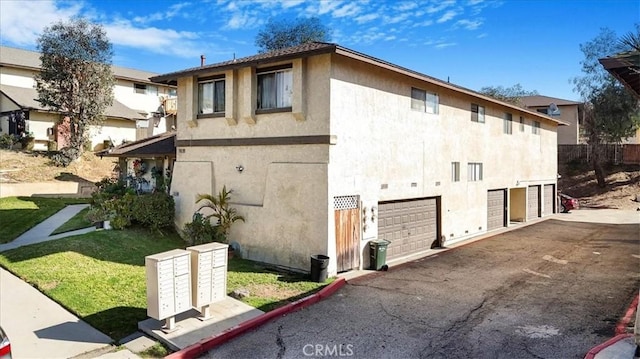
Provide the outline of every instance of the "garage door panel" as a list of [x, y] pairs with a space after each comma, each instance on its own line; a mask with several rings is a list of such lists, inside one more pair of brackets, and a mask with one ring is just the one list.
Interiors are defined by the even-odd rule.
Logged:
[[[387, 250], [387, 258], [392, 259], [427, 249], [429, 249], [431, 244], [437, 237], [437, 202], [435, 198], [424, 199], [405, 201], [380, 203], [378, 207], [379, 211], [379, 238], [387, 239], [391, 241]], [[393, 218], [393, 221], [388, 221], [387, 218]]]
[[489, 190], [487, 197], [487, 229], [491, 230], [504, 227], [505, 223], [505, 217], [506, 213], [505, 209], [506, 205], [506, 190]]
[[533, 186], [529, 186], [528, 191], [528, 204], [527, 219], [537, 219], [540, 215], [540, 186], [537, 185]]
[[548, 185], [544, 185], [544, 208], [543, 206], [544, 214], [545, 216], [553, 214], [555, 211], [555, 185], [553, 184], [546, 184]]

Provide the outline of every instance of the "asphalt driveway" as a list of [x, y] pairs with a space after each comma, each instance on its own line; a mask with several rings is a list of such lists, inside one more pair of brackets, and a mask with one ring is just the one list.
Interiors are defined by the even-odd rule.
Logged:
[[583, 358], [588, 350], [613, 336], [616, 323], [624, 313], [640, 286], [639, 264], [640, 254], [639, 225], [568, 222], [552, 219], [437, 254], [376, 275], [353, 280], [330, 298], [310, 307], [278, 319], [210, 351], [205, 358], [288, 358], [317, 357], [392, 358]]

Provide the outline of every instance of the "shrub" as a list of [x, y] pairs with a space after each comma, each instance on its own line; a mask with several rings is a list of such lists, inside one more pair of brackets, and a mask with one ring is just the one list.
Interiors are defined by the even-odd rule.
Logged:
[[196, 245], [213, 242], [213, 241], [225, 243], [225, 239], [218, 226], [213, 226], [208, 218], [206, 218], [201, 212], [195, 212], [192, 218], [192, 222], [187, 223], [184, 225], [183, 232], [185, 239], [190, 245]]
[[65, 147], [59, 151], [51, 154], [50, 158], [54, 165], [58, 166], [67, 167], [70, 163], [81, 155], [80, 150], [76, 148], [70, 147]]
[[12, 149], [13, 146], [20, 141], [19, 137], [15, 135], [5, 133], [0, 136], [0, 148], [5, 149]]
[[134, 220], [139, 223], [148, 226], [153, 230], [159, 231], [160, 229], [172, 226], [174, 221], [175, 205], [173, 197], [164, 192], [155, 192], [136, 196], [132, 206], [133, 211], [132, 215]]

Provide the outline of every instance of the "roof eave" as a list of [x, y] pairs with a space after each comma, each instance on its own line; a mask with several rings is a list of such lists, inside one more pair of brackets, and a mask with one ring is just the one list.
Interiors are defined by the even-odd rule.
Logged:
[[192, 76], [203, 73], [217, 72], [254, 66], [278, 62], [299, 58], [303, 58], [321, 54], [336, 52], [336, 45], [332, 45], [317, 49], [309, 50], [296, 53], [287, 54], [266, 58], [247, 61], [242, 61], [227, 63], [217, 66], [215, 64], [211, 65], [206, 65], [198, 68], [194, 68], [183, 71], [175, 72], [157, 76], [151, 77], [149, 81], [156, 83], [176, 86], [178, 78]]

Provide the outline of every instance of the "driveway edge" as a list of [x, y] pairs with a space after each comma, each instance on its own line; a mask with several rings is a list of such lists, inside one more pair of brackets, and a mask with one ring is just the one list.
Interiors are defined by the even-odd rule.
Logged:
[[305, 308], [322, 300], [332, 295], [346, 284], [345, 278], [337, 278], [336, 280], [317, 292], [308, 296], [286, 305], [265, 313], [259, 316], [239, 324], [220, 333], [211, 337], [204, 339], [181, 350], [166, 356], [165, 359], [186, 359], [195, 358], [204, 353], [230, 340], [235, 337], [264, 324], [277, 317]]
[[640, 299], [640, 293], [637, 295], [635, 295], [623, 318], [620, 320], [616, 326], [615, 333], [614, 337], [601, 344], [594, 347], [585, 355], [584, 359], [594, 359], [598, 353], [607, 348], [611, 346], [615, 345], [622, 340], [634, 336], [634, 333], [624, 333], [627, 327], [631, 321], [637, 309], [638, 303]]

